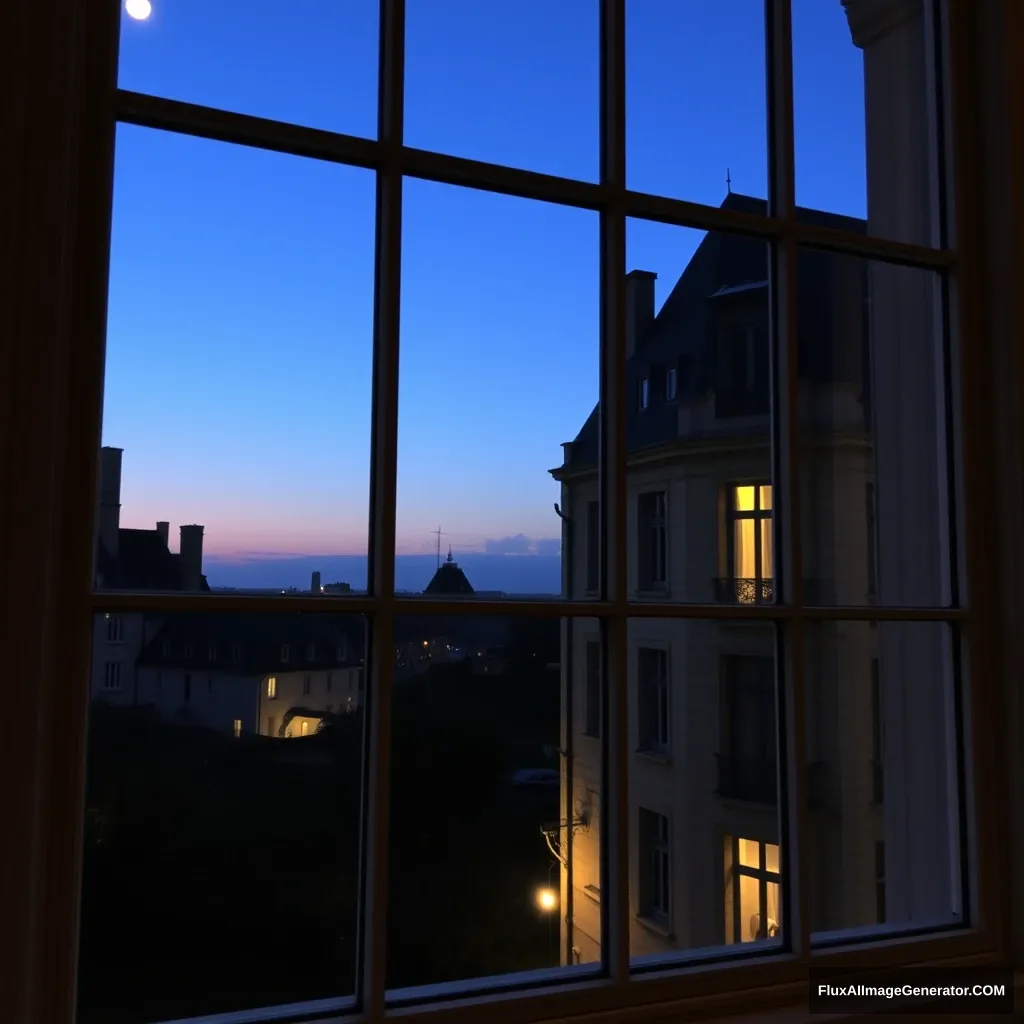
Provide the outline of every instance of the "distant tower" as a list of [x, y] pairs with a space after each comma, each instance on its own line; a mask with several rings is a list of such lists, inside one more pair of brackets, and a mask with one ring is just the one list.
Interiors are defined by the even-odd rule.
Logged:
[[311, 581], [311, 592], [315, 594], [320, 594], [322, 590], [321, 583], [321, 575], [320, 571], [313, 571]]
[[727, 168], [726, 185], [727, 183], [727, 193], [731, 194], [731, 179], [730, 170], [731, 169]]

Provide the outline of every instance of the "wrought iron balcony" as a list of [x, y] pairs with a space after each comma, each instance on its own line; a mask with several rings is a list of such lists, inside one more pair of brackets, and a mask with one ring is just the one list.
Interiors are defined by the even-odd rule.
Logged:
[[714, 580], [715, 590], [715, 600], [720, 603], [770, 603], [773, 599], [773, 578], [760, 579], [748, 578], [718, 578]]
[[737, 800], [773, 806], [777, 804], [777, 767], [775, 761], [755, 760], [739, 758], [718, 754], [716, 756], [718, 771], [717, 794], [724, 799]]

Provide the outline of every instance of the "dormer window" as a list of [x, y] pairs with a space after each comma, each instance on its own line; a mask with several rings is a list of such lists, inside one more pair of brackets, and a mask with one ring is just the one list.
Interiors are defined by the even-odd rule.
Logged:
[[290, 659], [290, 645], [286, 644], [281, 646], [280, 659], [282, 663], [287, 663]]
[[666, 401], [672, 401], [677, 398], [678, 377], [676, 368], [671, 367], [666, 371], [665, 382], [665, 397]]
[[641, 411], [645, 410], [649, 407], [650, 391], [650, 382], [649, 378], [645, 377], [640, 381], [639, 390], [639, 408]]

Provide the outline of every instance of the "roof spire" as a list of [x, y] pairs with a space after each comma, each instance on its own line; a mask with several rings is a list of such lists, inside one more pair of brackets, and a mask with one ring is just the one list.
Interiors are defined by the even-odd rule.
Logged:
[[727, 193], [731, 195], [731, 179], [730, 170], [727, 166], [726, 185], [727, 183]]
[[450, 563], [453, 561], [453, 557], [451, 547], [449, 544], [448, 556], [447, 557], [447, 562]]

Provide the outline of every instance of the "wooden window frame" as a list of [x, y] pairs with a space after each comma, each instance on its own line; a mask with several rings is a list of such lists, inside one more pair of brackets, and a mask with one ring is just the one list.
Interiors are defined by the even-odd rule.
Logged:
[[[789, 0], [766, 0], [772, 197], [766, 218], [631, 192], [625, 178], [625, 0], [601, 0], [601, 175], [598, 184], [578, 182], [403, 147], [404, 1], [381, 0], [379, 138], [359, 139], [116, 90], [119, 3], [91, 0], [17, 1], [0, 113], [8, 157], [0, 167], [5, 330], [0, 330], [0, 554], [8, 611], [0, 619], [11, 659], [9, 719], [20, 724], [0, 747], [0, 767], [20, 784], [9, 789], [0, 935], [8, 952], [0, 1016], [14, 1024], [74, 1020], [86, 733], [94, 613], [325, 611], [325, 603], [371, 620], [367, 818], [360, 974], [354, 999], [337, 1009], [337, 1019], [380, 1022], [390, 1013], [385, 983], [391, 699], [395, 616], [466, 612], [464, 603], [401, 598], [394, 592], [399, 277], [403, 175], [598, 210], [601, 218], [601, 590], [597, 601], [480, 601], [474, 613], [599, 618], [605, 651], [601, 973], [562, 984], [524, 984], [406, 1007], [405, 1018], [456, 1023], [616, 1019], [620, 1021], [751, 1013], [765, 1021], [775, 1009], [805, 1006], [811, 961], [886, 970], [922, 963], [1019, 965], [1024, 942], [1024, 889], [1010, 867], [1024, 862], [1022, 811], [1024, 712], [1019, 624], [1024, 612], [1024, 539], [1015, 522], [1024, 498], [1024, 292], [1020, 287], [1024, 209], [1019, 183], [1024, 165], [1024, 5], [1014, 0], [940, 0], [946, 51], [947, 178], [953, 182], [952, 249], [936, 250], [797, 224], [794, 209], [791, 23]], [[93, 522], [100, 440], [115, 126], [117, 120], [371, 168], [378, 174], [373, 396], [371, 579], [368, 594], [324, 599], [93, 592]], [[807, 608], [803, 602], [797, 507], [793, 271], [799, 243], [934, 268], [949, 276], [958, 391], [961, 515], [970, 605], [953, 609]], [[773, 605], [645, 605], [628, 597], [626, 420], [634, 398], [625, 385], [625, 218], [763, 236], [774, 245], [779, 445], [775, 503], [780, 510], [782, 593]], [[627, 619], [660, 617], [773, 621], [784, 633], [786, 768], [782, 846], [787, 943], [778, 954], [638, 973], [630, 963]], [[823, 949], [811, 949], [804, 882], [806, 778], [801, 651], [805, 625], [815, 620], [937, 618], [960, 623], [970, 640], [971, 687], [965, 697], [974, 922], [962, 930]]]

